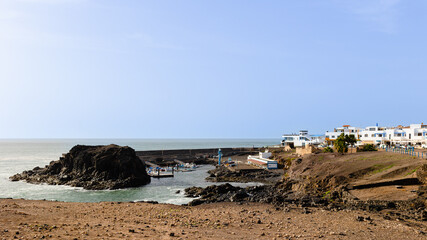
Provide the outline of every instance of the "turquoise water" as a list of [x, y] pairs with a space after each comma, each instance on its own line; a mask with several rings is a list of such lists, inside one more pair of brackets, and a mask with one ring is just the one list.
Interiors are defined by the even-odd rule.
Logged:
[[[142, 187], [128, 189], [95, 191], [66, 186], [55, 186], [43, 184], [30, 184], [23, 182], [12, 182], [7, 178], [22, 171], [32, 169], [37, 166], [46, 166], [50, 161], [58, 160], [62, 153], [67, 153], [75, 144], [97, 145], [113, 143], [124, 146], [129, 146], [137, 150], [149, 150], [201, 148], [240, 147], [264, 146], [277, 144], [281, 140], [275, 139], [185, 139], [180, 140], [172, 139], [71, 139], [52, 140], [46, 139], [41, 140], [33, 139], [26, 140], [0, 140], [0, 198], [8, 198], [41, 199], [76, 202], [122, 201], [157, 201], [162, 203], [181, 204], [187, 203], [193, 199], [184, 197], [183, 190], [188, 187], [193, 186], [205, 187], [214, 184], [204, 181], [208, 170], [215, 167], [209, 165], [205, 165], [192, 172], [177, 172], [174, 178], [152, 179], [151, 183]], [[257, 185], [257, 183], [233, 183], [233, 185], [240, 186]], [[178, 190], [182, 191], [177, 194]]]

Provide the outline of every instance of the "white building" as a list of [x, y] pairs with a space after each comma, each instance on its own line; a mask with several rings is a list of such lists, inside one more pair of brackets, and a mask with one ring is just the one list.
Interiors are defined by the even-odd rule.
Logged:
[[251, 164], [264, 168], [269, 169], [276, 169], [278, 168], [278, 164], [276, 160], [274, 160], [268, 159], [273, 155], [267, 150], [264, 152], [259, 152], [259, 156], [253, 156], [249, 155], [247, 159], [248, 163]]
[[353, 135], [359, 140], [358, 144], [370, 144], [381, 145], [379, 144], [392, 145], [398, 144], [405, 145], [419, 145], [427, 143], [427, 125], [421, 124], [412, 124], [406, 127], [402, 126], [394, 127], [388, 127], [370, 126], [363, 129], [351, 127], [349, 125], [345, 125], [341, 128], [334, 129], [334, 132], [325, 132], [325, 140], [330, 142], [336, 140], [337, 137], [343, 133], [347, 135]]
[[313, 136], [309, 135], [307, 130], [300, 130], [299, 134], [294, 134], [296, 133], [290, 134], [283, 134], [282, 137], [281, 145], [284, 146], [289, 146], [293, 148], [296, 147], [301, 147], [309, 145], [317, 145], [323, 142], [325, 137], [321, 136]]
[[356, 139], [359, 139], [360, 137], [360, 133], [362, 130], [361, 128], [353, 127], [352, 127], [349, 125], [344, 125], [341, 127], [335, 128], [333, 132], [331, 132], [327, 131], [325, 134], [325, 140], [328, 141], [335, 141], [340, 135], [344, 133], [344, 135], [354, 135]]

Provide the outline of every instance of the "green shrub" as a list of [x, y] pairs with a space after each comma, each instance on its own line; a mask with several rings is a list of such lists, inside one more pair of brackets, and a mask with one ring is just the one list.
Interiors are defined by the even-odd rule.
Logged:
[[334, 143], [334, 146], [337, 151], [338, 152], [343, 154], [348, 151], [348, 147], [349, 143], [347, 142], [348, 138], [347, 139], [344, 133], [342, 133], [336, 140]]
[[363, 151], [377, 151], [376, 147], [374, 146], [376, 145], [370, 144], [365, 144], [365, 146], [364, 144], [360, 150]]
[[325, 147], [323, 150], [324, 153], [333, 153], [333, 149], [330, 147]]

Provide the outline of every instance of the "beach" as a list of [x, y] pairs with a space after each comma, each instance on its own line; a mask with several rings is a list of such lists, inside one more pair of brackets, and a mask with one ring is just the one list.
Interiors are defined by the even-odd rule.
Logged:
[[191, 207], [166, 204], [135, 203], [127, 202], [76, 203], [36, 200], [0, 199], [0, 239], [160, 239], [317, 239], [321, 238], [328, 239], [425, 239], [426, 222], [408, 220], [390, 221], [379, 215], [362, 211], [328, 211], [317, 208], [307, 208], [291, 207], [280, 209], [268, 204], [250, 203], [215, 203]]

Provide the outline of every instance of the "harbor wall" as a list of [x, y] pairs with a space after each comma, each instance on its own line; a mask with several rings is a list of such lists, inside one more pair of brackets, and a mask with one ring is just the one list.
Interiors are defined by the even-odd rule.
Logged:
[[[166, 150], [136, 151], [136, 155], [142, 160], [151, 162], [160, 165], [170, 165], [174, 164], [174, 160], [185, 162], [193, 162], [197, 164], [211, 164], [216, 162], [218, 155], [218, 148], [211, 148], [207, 149], [188, 149]], [[260, 149], [258, 148], [221, 148], [222, 156], [225, 161], [228, 156], [257, 154]]]

